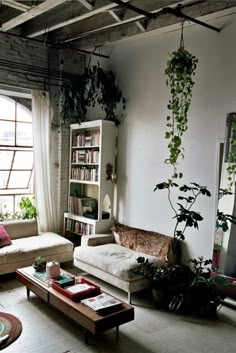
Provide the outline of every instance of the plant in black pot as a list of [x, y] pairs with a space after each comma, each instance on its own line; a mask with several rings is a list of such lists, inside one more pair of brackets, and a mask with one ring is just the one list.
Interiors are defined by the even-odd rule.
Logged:
[[225, 296], [220, 292], [215, 284], [217, 281], [217, 279], [211, 277], [211, 268], [209, 267], [212, 263], [212, 259], [205, 260], [202, 256], [195, 259], [191, 259], [189, 260], [192, 265], [194, 276], [193, 280], [184, 293], [183, 310], [189, 312], [199, 315], [204, 316], [212, 316], [216, 314], [218, 306], [220, 305], [222, 300]]
[[183, 292], [183, 289], [189, 285], [193, 279], [193, 274], [189, 267], [185, 265], [181, 264], [174, 265], [172, 266], [156, 267], [147, 259], [143, 257], [138, 257], [137, 261], [138, 265], [130, 270], [131, 274], [141, 275], [150, 280], [151, 284], [154, 301], [159, 307], [168, 308], [173, 312], [176, 308], [177, 303], [172, 302], [173, 298]]
[[37, 256], [35, 259], [35, 260], [33, 264], [33, 268], [34, 266], [35, 271], [40, 272], [44, 272], [46, 269], [46, 259], [42, 256]]

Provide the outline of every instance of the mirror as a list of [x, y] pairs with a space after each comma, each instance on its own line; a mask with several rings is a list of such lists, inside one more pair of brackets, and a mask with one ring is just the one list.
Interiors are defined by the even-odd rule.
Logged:
[[214, 240], [214, 244], [212, 268], [215, 272], [232, 277], [236, 277], [236, 201], [235, 194], [236, 172], [236, 113], [227, 113], [225, 136], [224, 141], [220, 143], [219, 154], [219, 178], [218, 203], [218, 207], [216, 221], [216, 226]]

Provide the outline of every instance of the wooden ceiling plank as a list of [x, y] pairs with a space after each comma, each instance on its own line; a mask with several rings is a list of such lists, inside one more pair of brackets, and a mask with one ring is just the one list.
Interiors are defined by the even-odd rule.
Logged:
[[86, 0], [76, 0], [78, 1], [85, 7], [90, 11], [93, 10], [94, 6], [95, 5], [91, 4], [92, 3]]
[[[107, 11], [117, 7], [118, 5], [114, 3], [110, 3], [110, 4], [100, 7], [84, 14], [68, 20], [54, 25], [48, 27], [47, 29], [47, 33], [54, 30], [67, 26], [93, 16], [96, 15], [100, 14], [99, 13]], [[36, 32], [32, 33], [27, 36], [30, 38], [34, 38], [45, 33], [45, 29], [43, 29]], [[130, 1], [128, 0], [124, 1], [126, 2]]]
[[30, 9], [31, 7], [27, 5], [20, 3], [14, 0], [2, 0], [2, 4], [6, 6], [11, 7], [24, 12]]
[[27, 11], [12, 19], [2, 24], [1, 31], [5, 32], [29, 20], [34, 18], [55, 7], [67, 1], [68, 0], [46, 0], [46, 1], [37, 6], [31, 8]]

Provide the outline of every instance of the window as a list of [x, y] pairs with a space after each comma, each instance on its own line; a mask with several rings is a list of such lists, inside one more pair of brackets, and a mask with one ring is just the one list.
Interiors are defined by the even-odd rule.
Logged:
[[6, 218], [16, 217], [19, 210], [18, 204], [22, 196], [33, 195], [33, 153], [32, 130], [32, 116], [31, 111], [17, 101], [4, 95], [0, 95], [0, 220], [4, 213]]

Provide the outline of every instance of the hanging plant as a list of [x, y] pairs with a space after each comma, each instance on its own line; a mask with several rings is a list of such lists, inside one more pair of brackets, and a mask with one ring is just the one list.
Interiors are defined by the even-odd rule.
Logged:
[[111, 71], [106, 71], [98, 65], [96, 65], [86, 69], [84, 74], [80, 75], [76, 80], [74, 79], [69, 82], [64, 83], [61, 90], [61, 125], [65, 125], [65, 121], [70, 121], [72, 117], [79, 123], [87, 120], [86, 116], [88, 107], [93, 107], [97, 104], [99, 104], [105, 113], [105, 119], [113, 121], [118, 125], [123, 115], [121, 112], [120, 116], [117, 112], [119, 105], [121, 110], [125, 110], [125, 105], [126, 101], [121, 91], [116, 83], [116, 79], [114, 73]]
[[232, 192], [233, 186], [235, 185], [236, 179], [236, 121], [233, 121], [232, 124], [231, 137], [229, 140], [229, 146], [230, 146], [228, 154], [226, 157], [227, 166], [226, 167], [227, 175], [227, 179], [228, 183], [226, 189], [228, 192]]
[[184, 48], [183, 35], [183, 23], [182, 25], [182, 29], [180, 45], [179, 49], [170, 54], [170, 59], [167, 63], [167, 67], [165, 71], [167, 78], [166, 83], [170, 90], [171, 97], [168, 103], [167, 108], [170, 110], [171, 114], [167, 116], [167, 124], [168, 130], [165, 134], [165, 138], [169, 140], [168, 148], [169, 152], [169, 156], [164, 162], [173, 166], [173, 173], [169, 182], [173, 182], [173, 179], [180, 178], [182, 177], [182, 173], [177, 173], [177, 166], [179, 159], [184, 157], [184, 149], [182, 145], [182, 135], [187, 131], [188, 125], [188, 113], [192, 96], [192, 90], [194, 83], [193, 78], [197, 65], [198, 59]]

